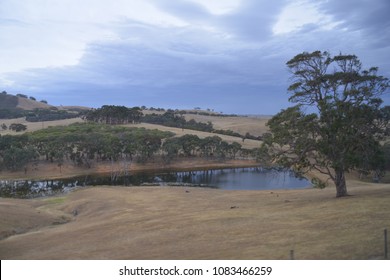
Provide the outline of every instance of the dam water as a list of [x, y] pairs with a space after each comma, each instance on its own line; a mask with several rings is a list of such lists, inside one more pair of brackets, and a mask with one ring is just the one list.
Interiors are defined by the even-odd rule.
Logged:
[[155, 172], [139, 173], [123, 176], [115, 174], [101, 175], [90, 175], [64, 179], [52, 180], [0, 180], [0, 197], [10, 197], [29, 198], [54, 195], [60, 193], [65, 193], [77, 188], [89, 186], [109, 185], [128, 186], [166, 186], [205, 187], [216, 188], [226, 190], [259, 190], [292, 189], [306, 188], [312, 186], [306, 178], [300, 177], [290, 170], [276, 169], [266, 169], [258, 167], [252, 167], [250, 168], [241, 168], [219, 169], [188, 171]]

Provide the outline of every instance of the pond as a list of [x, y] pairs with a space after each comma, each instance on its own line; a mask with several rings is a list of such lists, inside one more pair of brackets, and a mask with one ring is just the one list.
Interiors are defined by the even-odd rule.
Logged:
[[133, 186], [172, 186], [205, 187], [216, 188], [230, 190], [257, 190], [306, 188], [311, 186], [310, 182], [306, 179], [302, 177], [298, 177], [294, 172], [288, 170], [268, 169], [257, 167], [251, 168], [241, 168], [219, 169], [179, 172], [175, 171], [163, 173], [159, 172], [138, 173], [126, 176], [102, 175], [93, 175], [57, 180], [0, 180], [0, 197], [9, 197], [28, 198], [53, 195], [59, 193], [65, 193], [70, 191], [75, 188], [87, 186], [112, 185]]

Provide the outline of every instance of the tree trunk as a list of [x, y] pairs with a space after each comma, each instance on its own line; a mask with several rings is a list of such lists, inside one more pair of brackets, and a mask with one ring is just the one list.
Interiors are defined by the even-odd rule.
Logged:
[[345, 171], [341, 169], [336, 169], [335, 172], [335, 180], [336, 190], [337, 192], [336, 197], [343, 197], [348, 195], [347, 190], [345, 176]]

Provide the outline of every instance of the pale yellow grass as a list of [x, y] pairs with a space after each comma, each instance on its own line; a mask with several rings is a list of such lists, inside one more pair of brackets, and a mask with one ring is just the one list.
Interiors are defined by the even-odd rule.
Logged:
[[0, 217], [12, 217], [0, 220], [1, 233], [21, 233], [0, 240], [0, 259], [289, 259], [290, 250], [294, 250], [296, 259], [383, 259], [383, 228], [390, 228], [390, 189], [388, 185], [349, 181], [349, 190], [352, 196], [336, 200], [334, 188], [319, 190], [315, 189], [260, 191], [229, 191], [197, 188], [141, 187], [105, 187], [81, 189], [65, 196], [30, 200], [0, 199]]
[[53, 126], [65, 126], [78, 122], [82, 122], [84, 121], [80, 118], [76, 118], [61, 120], [50, 121], [38, 122], [29, 122], [24, 119], [26, 118], [19, 118], [15, 119], [0, 119], [0, 125], [4, 123], [5, 124], [6, 124], [8, 128], [10, 124], [15, 123], [19, 123], [23, 124], [27, 126], [27, 130], [22, 132], [15, 132], [8, 129], [2, 131], [0, 127], [0, 134], [4, 135], [7, 134], [15, 135], [24, 133], [25, 132], [30, 132], [35, 131]]
[[231, 130], [239, 133], [242, 135], [249, 133], [255, 136], [260, 136], [269, 130], [266, 125], [266, 123], [271, 118], [267, 117], [247, 117], [241, 116], [229, 117], [209, 116], [193, 114], [187, 114], [183, 116], [185, 116], [186, 120], [194, 119], [198, 122], [205, 122], [211, 121], [215, 129], [220, 130], [220, 129], [227, 130]]
[[54, 106], [52, 106], [45, 103], [32, 100], [31, 99], [18, 97], [18, 103], [17, 108], [19, 108], [25, 110], [31, 110], [39, 108], [42, 109], [48, 109]]

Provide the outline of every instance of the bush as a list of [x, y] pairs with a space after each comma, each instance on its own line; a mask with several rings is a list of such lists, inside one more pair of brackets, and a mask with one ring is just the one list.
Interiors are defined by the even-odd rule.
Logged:
[[22, 98], [26, 98], [27, 100], [28, 96], [23, 94], [18, 93], [20, 94], [16, 94], [16, 96]]
[[9, 127], [9, 129], [17, 132], [24, 131], [27, 129], [27, 126], [23, 124], [17, 123], [12, 123]]

